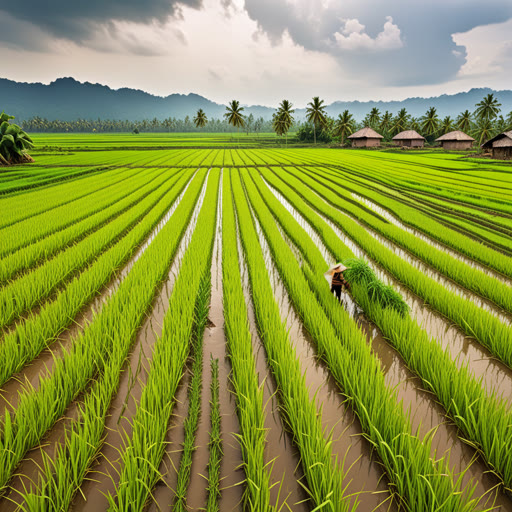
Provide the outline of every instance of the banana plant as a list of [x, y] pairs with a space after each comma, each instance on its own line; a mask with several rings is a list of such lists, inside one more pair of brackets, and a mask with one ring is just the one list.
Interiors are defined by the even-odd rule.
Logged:
[[0, 115], [0, 164], [7, 165], [11, 163], [19, 163], [26, 159], [26, 151], [34, 147], [32, 139], [18, 125], [9, 123], [9, 119], [14, 119], [14, 116], [6, 115], [3, 111]]

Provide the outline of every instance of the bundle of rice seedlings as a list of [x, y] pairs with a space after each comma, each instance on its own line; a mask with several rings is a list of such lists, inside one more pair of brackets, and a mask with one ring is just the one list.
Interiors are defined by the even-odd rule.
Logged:
[[343, 273], [346, 280], [351, 284], [367, 284], [377, 279], [377, 278], [374, 272], [368, 264], [363, 258], [351, 258], [343, 261], [343, 264], [348, 268]]
[[376, 275], [367, 262], [361, 258], [344, 260], [343, 264], [348, 267], [344, 272], [345, 279], [352, 284], [363, 284], [366, 288], [370, 299], [379, 303], [381, 307], [394, 309], [403, 316], [408, 313], [409, 308], [399, 293], [393, 289], [391, 285], [386, 285], [378, 279]]

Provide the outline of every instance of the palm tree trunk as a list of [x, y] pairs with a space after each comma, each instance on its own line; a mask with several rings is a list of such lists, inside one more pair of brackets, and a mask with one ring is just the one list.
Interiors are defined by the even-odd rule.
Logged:
[[313, 126], [314, 132], [314, 145], [316, 145], [316, 126], [314, 122]]

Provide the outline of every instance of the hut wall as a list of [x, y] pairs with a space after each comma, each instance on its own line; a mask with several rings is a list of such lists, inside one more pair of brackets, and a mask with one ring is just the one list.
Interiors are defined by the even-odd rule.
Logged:
[[399, 140], [395, 140], [394, 142], [396, 146], [401, 147], [423, 147], [424, 145], [424, 141], [420, 139], [401, 139]]
[[498, 159], [512, 159], [512, 147], [496, 147], [498, 148], [493, 148], [492, 151], [493, 158]]
[[380, 139], [374, 138], [362, 138], [360, 139], [352, 139], [352, 147], [375, 147], [380, 146]]
[[442, 141], [441, 144], [442, 148], [446, 150], [464, 150], [471, 149], [472, 147], [472, 141]]

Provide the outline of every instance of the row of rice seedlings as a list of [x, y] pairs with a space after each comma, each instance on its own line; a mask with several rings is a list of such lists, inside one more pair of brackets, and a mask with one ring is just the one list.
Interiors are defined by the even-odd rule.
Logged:
[[[403, 182], [397, 183], [388, 181], [388, 177], [378, 168], [378, 183], [368, 177], [368, 167], [353, 166], [349, 164], [343, 164], [350, 170], [345, 171], [357, 177], [358, 181], [366, 185], [387, 191], [401, 200], [397, 201], [379, 194], [380, 200], [394, 212], [404, 222], [426, 233], [436, 239], [476, 260], [510, 276], [510, 267], [504, 264], [499, 252], [457, 231], [456, 218], [445, 219], [451, 222], [455, 221], [454, 229], [447, 229], [446, 222], [440, 222], [443, 218], [435, 218], [440, 213], [420, 205], [414, 196], [409, 197], [404, 187], [408, 187], [409, 183]], [[458, 195], [453, 195], [454, 199], [467, 201], [466, 197], [462, 198]], [[488, 214], [494, 222], [499, 223], [492, 212]], [[430, 197], [422, 192], [420, 196], [422, 200]], [[496, 208], [497, 203], [490, 203], [487, 207]], [[499, 211], [508, 212], [508, 207], [503, 206]], [[429, 194], [436, 194], [438, 189], [431, 189]], [[469, 207], [469, 212], [476, 214], [474, 207]], [[470, 233], [475, 234], [471, 228]]]
[[[507, 311], [512, 311], [512, 293], [509, 286], [490, 275], [486, 271], [475, 268], [440, 249], [434, 247], [415, 235], [404, 230], [394, 224], [376, 217], [374, 213], [368, 211], [366, 205], [354, 204], [354, 200], [350, 196], [347, 200], [347, 191], [364, 194], [366, 192], [356, 185], [339, 186], [339, 178], [327, 178], [319, 171], [302, 170], [300, 173], [294, 172], [295, 177], [301, 179], [304, 175], [327, 187], [335, 193], [337, 197], [336, 207], [357, 218], [362, 222], [396, 244], [430, 265], [456, 283], [490, 300]], [[510, 258], [495, 252], [495, 256], [503, 263]]]
[[451, 358], [448, 349], [443, 349], [437, 340], [431, 338], [412, 318], [399, 318], [393, 311], [385, 310], [369, 300], [366, 290], [356, 284], [353, 288], [353, 295], [372, 321], [376, 323], [407, 363], [408, 367], [420, 377], [425, 388], [433, 391], [449, 416], [459, 428], [463, 435], [463, 439], [477, 449], [483, 456], [491, 470], [498, 475], [508, 489], [512, 491], [512, 412], [507, 403], [498, 398], [494, 392], [488, 393], [482, 388], [480, 380], [475, 378], [467, 365], [460, 368]]
[[[303, 237], [303, 231], [298, 224], [275, 197], [264, 183], [259, 175], [256, 171], [250, 171], [253, 180], [265, 202], [273, 212], [277, 215], [285, 230], [292, 238], [294, 242], [301, 251], [316, 275], [324, 272], [326, 263], [318, 249], [312, 250], [312, 243], [309, 237]], [[366, 285], [371, 291], [371, 299], [377, 301], [384, 307], [391, 307], [403, 315], [407, 314], [410, 309], [399, 293], [394, 290], [391, 286], [385, 284], [374, 275], [356, 275], [358, 268], [357, 262], [347, 261], [346, 265], [354, 267], [347, 271], [355, 282], [360, 282], [361, 279], [366, 278]]]
[[165, 317], [161, 336], [155, 344], [147, 382], [142, 392], [133, 421], [132, 434], [121, 451], [122, 470], [114, 494], [108, 496], [111, 510], [142, 510], [159, 476], [158, 468], [164, 455], [165, 440], [169, 419], [174, 405], [173, 398], [183, 374], [184, 367], [189, 351], [189, 342], [192, 332], [194, 320], [194, 312], [198, 298], [204, 301], [206, 295], [200, 293], [201, 287], [208, 283], [208, 293], [210, 289], [210, 270], [214, 235], [216, 226], [217, 198], [219, 184], [219, 169], [211, 170], [202, 209], [198, 218], [197, 225], [182, 262], [181, 268], [175, 283]]
[[65, 289], [61, 290], [53, 301], [45, 303], [41, 308], [38, 315], [32, 315], [5, 336], [0, 344], [0, 360], [4, 361], [0, 367], [0, 385], [2, 385], [28, 362], [38, 355], [44, 348], [52, 343], [57, 335], [71, 323], [82, 307], [90, 301], [102, 286], [110, 280], [114, 274], [128, 259], [169, 209], [170, 205], [174, 203], [190, 179], [192, 172], [188, 171], [169, 180], [167, 193], [129, 233], [105, 252], [101, 254], [95, 262], [71, 281]]
[[[157, 176], [163, 174], [161, 170], [150, 170], [130, 180], [125, 187], [121, 187], [117, 194], [110, 194], [110, 202], [103, 205], [97, 213], [89, 213], [86, 218], [62, 230], [57, 231], [41, 240], [8, 255], [0, 260], [0, 282], [6, 281], [14, 277], [22, 271], [37, 265], [42, 260], [46, 260], [72, 243], [76, 243], [133, 206], [146, 194], [156, 189], [161, 183]], [[177, 171], [165, 174], [165, 179], [170, 179]], [[90, 204], [96, 208], [96, 201], [91, 200]]]
[[401, 198], [409, 204], [419, 202], [424, 207], [428, 208], [429, 211], [436, 211], [447, 212], [465, 218], [471, 217], [482, 221], [490, 225], [494, 225], [499, 229], [512, 230], [512, 218], [505, 216], [501, 216], [469, 206], [445, 200], [426, 194], [422, 194], [412, 193], [404, 191]]
[[[359, 156], [351, 152], [338, 159], [343, 165], [351, 163], [359, 164], [361, 169], [369, 168], [369, 172], [376, 171], [379, 175], [385, 174], [388, 178], [398, 182], [410, 181], [414, 184], [427, 184], [432, 187], [450, 190], [454, 193], [484, 197], [488, 199], [492, 199], [493, 203], [506, 201], [507, 192], [503, 189], [497, 190], [495, 181], [486, 178], [484, 173], [478, 173], [478, 176], [467, 174], [468, 167], [478, 171], [479, 168], [466, 163], [451, 160], [447, 162], [433, 161], [429, 158], [425, 159], [421, 163], [418, 157], [408, 157], [402, 158], [398, 155], [378, 155], [366, 152]], [[458, 166], [466, 172], [453, 172], [454, 166]]]
[[38, 391], [28, 388], [19, 396], [18, 406], [15, 412], [6, 411], [0, 422], [0, 492], [3, 490], [14, 469], [27, 451], [39, 442], [44, 434], [64, 412], [67, 406], [79, 393], [85, 389], [94, 375], [101, 375], [112, 351], [112, 344], [116, 340], [127, 336], [131, 338], [139, 325], [143, 315], [151, 302], [154, 292], [154, 283], [161, 280], [170, 262], [161, 258], [158, 249], [163, 242], [173, 247], [172, 239], [176, 245], [182, 235], [191, 216], [205, 177], [205, 171], [199, 171], [174, 214], [172, 223], [167, 223], [134, 266], [115, 294], [111, 297], [91, 324], [74, 340], [73, 344], [54, 365], [53, 373], [48, 377], [41, 380]]
[[[0, 198], [3, 214], [0, 220], [0, 228], [2, 233], [8, 233], [4, 228], [42, 214], [41, 220], [45, 219], [46, 212], [52, 212], [57, 208], [67, 206], [66, 211], [72, 203], [106, 188], [116, 185], [134, 174], [133, 169], [121, 168], [86, 177], [78, 181], [68, 182], [52, 187], [45, 187], [44, 190], [31, 191], [10, 197]], [[60, 222], [69, 222], [63, 214]]]
[[268, 361], [271, 366], [278, 385], [279, 397], [286, 420], [300, 453], [307, 482], [300, 482], [311, 497], [317, 510], [346, 511], [357, 509], [357, 498], [345, 495], [343, 462], [333, 457], [329, 433], [323, 433], [321, 415], [315, 400], [310, 400], [300, 363], [290, 342], [286, 326], [281, 319], [279, 307], [274, 298], [262, 251], [238, 172], [232, 171], [232, 184], [242, 241], [249, 270], [252, 293], [258, 325], [264, 343]]
[[[370, 297], [366, 287], [356, 284], [352, 289], [352, 293], [371, 320], [375, 322], [404, 359], [410, 369], [422, 379], [425, 387], [435, 393], [448, 414], [464, 434], [464, 439], [481, 452], [490, 467], [495, 471], [508, 487], [512, 487], [512, 433], [509, 428], [512, 423], [512, 414], [505, 403], [501, 403], [493, 394], [489, 395], [482, 389], [481, 382], [473, 377], [467, 366], [459, 368], [451, 359], [448, 349], [444, 350], [435, 339], [431, 338], [410, 316], [403, 317], [389, 309], [384, 309]], [[330, 251], [339, 259], [344, 259], [352, 268], [344, 273], [347, 279], [362, 284], [374, 273], [364, 261], [347, 259], [347, 248], [333, 242], [339, 241], [330, 227], [293, 192], [288, 189], [283, 191], [302, 211], [303, 215], [314, 223], [315, 228], [322, 232], [322, 237]], [[327, 298], [325, 281], [306, 269], [303, 269], [318, 297], [324, 304], [325, 312], [330, 312]], [[329, 317], [339, 333], [343, 332], [344, 324], [335, 312]], [[488, 429], [489, 424], [497, 427]]]
[[69, 169], [55, 171], [51, 174], [41, 175], [37, 176], [34, 174], [26, 176], [22, 179], [2, 182], [0, 185], [0, 195], [8, 197], [17, 194], [24, 193], [28, 191], [54, 185], [60, 182], [80, 179], [86, 175], [101, 172], [94, 168], [73, 168]]
[[[0, 231], [3, 241], [0, 251], [0, 257], [4, 257], [9, 254], [41, 239], [58, 230], [63, 229], [80, 220], [105, 208], [108, 203], [109, 196], [113, 195], [118, 188], [124, 185], [136, 176], [140, 171], [130, 169], [129, 173], [121, 174], [114, 183], [107, 172], [98, 172], [96, 179], [97, 184], [105, 183], [105, 189], [95, 190], [91, 193], [69, 204], [47, 211], [6, 227]], [[97, 197], [98, 206], [92, 198]], [[21, 193], [21, 198], [27, 194]], [[44, 203], [44, 199], [40, 198]]]
[[68, 248], [52, 259], [22, 276], [0, 290], [0, 327], [4, 327], [25, 311], [39, 303], [60, 285], [86, 266], [117, 241], [140, 221], [165, 194], [169, 188], [168, 182], [164, 179], [159, 188], [145, 197], [135, 206], [80, 242]]
[[237, 235], [230, 176], [228, 171], [223, 171], [222, 208], [222, 267], [223, 305], [225, 324], [225, 331], [232, 369], [231, 379], [234, 390], [240, 427], [239, 439], [246, 478], [243, 498], [244, 508], [256, 512], [269, 510], [270, 505], [270, 467], [265, 462], [265, 446], [266, 442], [265, 415], [263, 405], [263, 390], [259, 383], [253, 351], [249, 326], [247, 307], [242, 286], [237, 243]]
[[[358, 208], [353, 205], [353, 201], [346, 200], [347, 189], [340, 186], [332, 180], [325, 179], [316, 172], [301, 171], [306, 175], [315, 176], [315, 180], [336, 193], [337, 197], [336, 206], [357, 218], [387, 238], [427, 263], [458, 284], [490, 300], [507, 311], [512, 312], [512, 289], [506, 284], [499, 281], [483, 271], [476, 269], [441, 250], [433, 247], [413, 234], [409, 233], [390, 223], [381, 221], [373, 215], [366, 212], [364, 208]], [[495, 258], [504, 264], [510, 259], [495, 252]], [[359, 193], [363, 193], [357, 186], [351, 187]], [[294, 173], [298, 178], [302, 178], [302, 174]], [[510, 270], [510, 260], [508, 266]]]
[[201, 283], [198, 294], [195, 312], [195, 318], [191, 340], [191, 378], [188, 393], [188, 409], [187, 416], [184, 421], [184, 442], [177, 477], [177, 483], [175, 493], [175, 502], [172, 510], [179, 512], [184, 512], [188, 511], [186, 501], [188, 488], [190, 480], [193, 455], [196, 448], [196, 436], [201, 409], [201, 400], [203, 369], [203, 337], [208, 317], [211, 288], [211, 278]]
[[[456, 479], [443, 459], [434, 461], [430, 458], [430, 435], [421, 441], [413, 432], [410, 422], [397, 398], [396, 393], [388, 389], [378, 360], [373, 354], [362, 333], [349, 315], [339, 304], [330, 293], [322, 276], [317, 276], [317, 280], [323, 280], [324, 300], [319, 304], [290, 248], [279, 232], [271, 213], [252, 183], [246, 180], [247, 191], [265, 233], [281, 276], [295, 306], [317, 345], [320, 356], [324, 358], [337, 382], [352, 404], [369, 439], [375, 447], [387, 471], [389, 478], [402, 498], [407, 509], [412, 511], [427, 510], [465, 511], [476, 509], [476, 501], [472, 499], [472, 489], [461, 490], [461, 477]], [[336, 317], [343, 330], [335, 330], [329, 317]]]
[[219, 500], [221, 495], [220, 484], [220, 474], [222, 458], [221, 419], [219, 395], [219, 375], [218, 366], [219, 360], [212, 357], [210, 362], [211, 370], [211, 380], [210, 391], [211, 395], [210, 404], [210, 420], [211, 428], [209, 436], [208, 484], [207, 489], [208, 496], [206, 506], [206, 512], [219, 512]]
[[[411, 208], [416, 212], [418, 207], [427, 215], [421, 215], [420, 218], [433, 220], [430, 214], [436, 215], [440, 213], [448, 214], [451, 216], [476, 220], [499, 231], [509, 232], [512, 228], [512, 218], [503, 215], [497, 216], [495, 212], [480, 208], [476, 208], [472, 205], [438, 198], [435, 194], [422, 192], [421, 194], [406, 189], [402, 186], [392, 182], [387, 181], [385, 175], [382, 175], [377, 183], [376, 178], [370, 179], [365, 178], [361, 173], [362, 169], [358, 167], [349, 166], [348, 173], [360, 183], [370, 187], [378, 192], [383, 192], [386, 196], [399, 201], [398, 207], [402, 215]], [[495, 186], [499, 186], [502, 182], [496, 179]], [[481, 172], [477, 170], [477, 175]], [[435, 225], [439, 228], [439, 223]]]
[[367, 254], [388, 271], [398, 280], [408, 287], [435, 309], [454, 322], [467, 334], [474, 337], [494, 355], [508, 366], [512, 368], [512, 328], [504, 324], [495, 316], [479, 307], [471, 301], [467, 300], [448, 290], [394, 254], [394, 252], [382, 245], [363, 228], [354, 221], [324, 201], [336, 202], [336, 196], [325, 187], [316, 183], [308, 182], [305, 176], [304, 182], [287, 173], [286, 179], [287, 184], [296, 190], [307, 202], [333, 222], [363, 249]]

